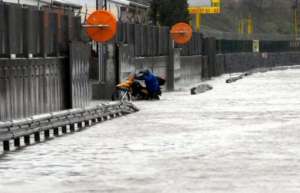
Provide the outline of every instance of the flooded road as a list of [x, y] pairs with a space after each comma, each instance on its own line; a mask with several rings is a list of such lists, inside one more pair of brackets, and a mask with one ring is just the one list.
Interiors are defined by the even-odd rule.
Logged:
[[263, 73], [259, 73], [232, 84], [225, 84], [225, 79], [228, 75], [208, 82], [215, 88], [213, 90], [201, 95], [191, 96], [188, 91], [165, 93], [160, 102], [137, 102], [136, 105], [142, 110], [138, 113], [103, 123], [76, 134], [64, 137], [26, 148], [20, 152], [9, 153], [0, 159], [0, 193], [180, 193], [210, 193], [214, 192], [259, 193], [300, 193], [300, 70], [288, 70]]

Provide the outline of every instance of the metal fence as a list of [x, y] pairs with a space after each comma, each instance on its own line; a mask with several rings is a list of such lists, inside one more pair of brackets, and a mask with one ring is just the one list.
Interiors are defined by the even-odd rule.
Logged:
[[[132, 51], [131, 55], [137, 57], [144, 57], [163, 56], [169, 54], [170, 42], [170, 36], [168, 27], [151, 26], [147, 25], [136, 24], [122, 23], [118, 23], [118, 30], [116, 38], [114, 40], [115, 43], [120, 43], [132, 45], [134, 49]], [[241, 38], [233, 35], [230, 39], [217, 39], [221, 36], [216, 36], [216, 44], [216, 49], [217, 53], [228, 53], [249, 52], [253, 52], [253, 40], [250, 38]], [[263, 35], [259, 36], [252, 36], [252, 38], [257, 37], [263, 38], [259, 44], [259, 50], [262, 52], [277, 52], [300, 51], [300, 41], [294, 40], [290, 37], [286, 36], [276, 36], [276, 38], [283, 38], [283, 40], [263, 40], [267, 35]], [[204, 39], [207, 38], [207, 33], [205, 36], [203, 33], [193, 32], [192, 38], [190, 42], [184, 45], [179, 45], [175, 44], [175, 48], [181, 48], [181, 55], [184, 56], [203, 55], [205, 52]]]
[[118, 23], [118, 32], [114, 42], [126, 44], [133, 45], [134, 49], [132, 51], [134, 56], [138, 57], [142, 57], [161, 56], [169, 54], [169, 44], [170, 46], [169, 37], [169, 27], [163, 27], [144, 25], [140, 24]]
[[216, 47], [217, 53], [228, 53], [245, 52], [252, 52], [253, 50], [253, 41], [251, 40], [216, 40]]
[[216, 30], [209, 28], [205, 28], [205, 26], [204, 25], [201, 29], [201, 33], [202, 33], [204, 37], [214, 37], [218, 39], [235, 40], [261, 40], [276, 41], [280, 41], [284, 40], [287, 41], [296, 39], [294, 34], [286, 34], [266, 33], [261, 33], [243, 34], [232, 31], [230, 32]]
[[203, 35], [201, 33], [193, 32], [193, 34], [192, 38], [187, 44], [183, 45], [175, 45], [175, 47], [183, 49], [181, 51], [181, 55], [184, 56], [202, 55], [203, 55], [203, 51], [204, 45], [203, 47], [204, 40]]
[[[67, 80], [68, 75], [71, 69], [69, 63], [69, 44], [73, 41], [80, 40], [81, 24], [81, 18], [75, 16], [70, 11], [46, 8], [40, 9], [30, 6], [0, 2], [0, 121], [8, 120], [30, 116], [36, 114], [51, 112], [65, 109], [71, 107], [69, 95], [71, 91], [69, 89], [72, 84], [72, 80]], [[84, 97], [79, 98], [85, 101]], [[88, 79], [88, 77], [83, 78]]]
[[81, 42], [72, 42], [70, 46], [70, 60], [69, 58], [70, 64], [68, 71], [69, 69], [69, 80], [70, 82], [68, 86], [71, 90], [70, 89], [69, 97], [71, 104], [70, 103], [70, 108], [78, 108], [87, 106], [89, 102], [91, 99], [91, 90], [89, 82], [89, 78], [90, 56], [90, 51], [89, 46], [86, 45]]
[[[161, 26], [153, 26], [138, 24], [118, 23], [118, 30], [116, 38], [114, 40], [115, 43], [120, 43], [133, 45], [134, 49], [132, 54], [136, 57], [145, 57], [160, 56], [164, 56], [169, 54], [170, 42], [170, 33], [169, 35], [170, 28]], [[201, 33], [194, 32], [192, 39], [188, 44], [184, 45], [175, 45], [176, 48], [182, 48], [181, 54], [185, 56], [196, 55], [201, 55], [203, 50], [203, 37]]]
[[260, 41], [260, 52], [285, 52], [296, 51], [300, 51], [300, 41], [293, 40], [291, 41]]
[[52, 58], [18, 59], [14, 60], [8, 59], [0, 59], [0, 120], [9, 120], [47, 112], [57, 111], [65, 108], [65, 90], [64, 85], [65, 60], [67, 59], [63, 58]]
[[80, 40], [80, 31], [81, 19], [80, 17], [76, 17], [69, 12], [66, 12], [62, 10], [53, 10], [44, 8], [42, 11], [36, 7], [14, 4], [4, 3], [0, 1], [0, 57], [28, 57], [61, 56], [68, 54], [68, 45], [71, 40]]
[[[257, 49], [261, 52], [291, 52], [300, 51], [300, 41], [293, 40], [275, 41], [261, 40], [263, 41], [259, 41], [259, 49]], [[216, 40], [216, 47], [217, 53], [229, 53], [248, 52], [253, 52], [253, 40]]]

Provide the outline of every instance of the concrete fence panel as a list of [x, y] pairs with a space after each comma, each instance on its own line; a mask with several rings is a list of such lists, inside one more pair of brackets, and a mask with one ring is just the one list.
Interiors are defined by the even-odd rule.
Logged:
[[180, 75], [180, 80], [177, 87], [180, 86], [189, 86], [189, 85], [201, 82], [202, 78], [202, 71], [203, 57], [200, 55], [196, 56], [181, 56]]

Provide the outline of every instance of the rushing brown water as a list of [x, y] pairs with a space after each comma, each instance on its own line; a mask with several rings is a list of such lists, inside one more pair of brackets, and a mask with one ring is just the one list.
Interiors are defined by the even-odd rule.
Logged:
[[82, 132], [72, 135], [29, 147], [19, 152], [9, 153], [0, 159], [0, 193], [172, 193], [200, 193], [222, 192], [253, 193], [285, 193], [300, 192], [300, 70], [287, 70], [254, 75], [230, 85], [224, 83], [224, 77], [209, 82], [214, 86], [214, 90], [197, 96], [190, 96], [188, 91], [165, 93], [161, 101], [155, 102], [137, 102], [136, 105], [142, 110], [138, 113], [103, 123]]

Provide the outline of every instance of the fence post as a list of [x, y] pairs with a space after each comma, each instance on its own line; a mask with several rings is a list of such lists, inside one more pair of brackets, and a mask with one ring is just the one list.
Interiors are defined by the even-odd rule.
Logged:
[[6, 52], [7, 42], [6, 44], [7, 39], [6, 41], [7, 37], [6, 39], [7, 28], [5, 20], [6, 20], [6, 16], [4, 11], [5, 9], [4, 2], [0, 1], [0, 56], [3, 55], [7, 54]]
[[10, 77], [11, 71], [10, 64], [7, 59], [7, 61], [5, 63], [6, 65], [4, 67], [4, 78], [5, 92], [3, 93], [6, 93], [5, 98], [6, 103], [5, 106], [6, 106], [5, 109], [6, 114], [5, 118], [6, 120], [10, 120], [12, 117], [12, 109], [11, 105], [12, 101], [12, 93], [10, 87]]
[[19, 41], [19, 35], [21, 26], [18, 26], [21, 22], [18, 16], [21, 12], [21, 11], [18, 5], [12, 4], [10, 4], [6, 7], [8, 11], [7, 14], [7, 21], [8, 31], [7, 35], [8, 43], [8, 49], [7, 53], [9, 54], [10, 58], [14, 59], [19, 52], [20, 48], [18, 47]]
[[180, 79], [180, 68], [181, 64], [180, 55], [180, 48], [174, 48], [174, 42], [172, 41], [170, 41], [169, 48], [169, 59], [167, 73], [167, 86], [168, 90], [173, 91], [176, 87], [175, 83]]
[[40, 25], [42, 26], [41, 29], [42, 27], [41, 33], [42, 37], [41, 48], [42, 56], [46, 58], [50, 51], [49, 46], [50, 48], [50, 39], [51, 39], [50, 35], [51, 35], [50, 31], [49, 27], [50, 29], [50, 12], [47, 10], [43, 10], [42, 13], [42, 17]]
[[[1, 64], [0, 69], [0, 94], [1, 92], [0, 97], [0, 121], [3, 121], [5, 118], [5, 92], [6, 94], [5, 85], [5, 73], [4, 68]], [[0, 147], [1, 149], [1, 144]]]
[[217, 39], [209, 37], [211, 38], [205, 38], [205, 46], [204, 53], [208, 58], [208, 78], [212, 77], [216, 75], [216, 67], [217, 69], [216, 62], [216, 40]]
[[37, 42], [34, 41], [34, 35], [37, 35], [35, 29], [34, 31], [33, 23], [35, 18], [34, 17], [34, 12], [32, 8], [26, 8], [23, 13], [24, 25], [24, 36], [23, 40], [24, 40], [23, 52], [25, 56], [25, 57], [32, 58], [33, 56], [34, 51], [33, 48], [34, 48], [33, 44]]

